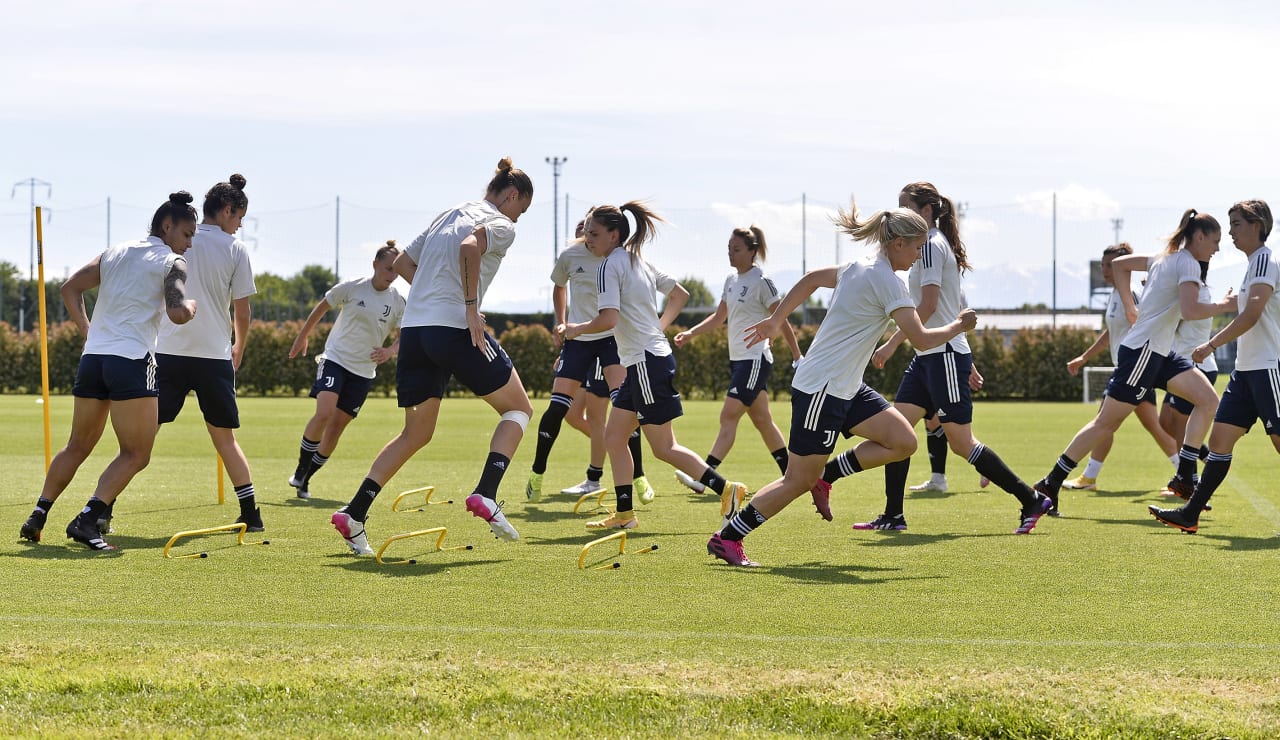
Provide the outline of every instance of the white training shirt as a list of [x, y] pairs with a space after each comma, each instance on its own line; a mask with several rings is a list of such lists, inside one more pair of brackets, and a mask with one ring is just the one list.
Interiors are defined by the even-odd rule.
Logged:
[[143, 359], [153, 350], [165, 310], [164, 281], [178, 257], [160, 238], [152, 236], [142, 240], [123, 243], [108, 249], [99, 258], [101, 281], [83, 354], [113, 355], [131, 359]]
[[442, 326], [467, 329], [465, 300], [460, 263], [460, 244], [481, 227], [486, 231], [486, 250], [480, 258], [478, 291], [475, 295], [480, 305], [488, 288], [515, 236], [515, 224], [487, 200], [466, 202], [440, 214], [426, 231], [414, 240], [404, 252], [418, 265], [407, 299], [407, 305], [403, 321], [404, 326]]
[[881, 255], [873, 263], [857, 262], [847, 263], [839, 268], [836, 287], [830, 301], [829, 308], [803, 360], [795, 372], [792, 388], [812, 395], [826, 387], [829, 395], [846, 400], [853, 398], [863, 383], [864, 371], [872, 354], [891, 322], [892, 313], [901, 308], [915, 306], [906, 286], [896, 274], [887, 260]]
[[1273, 292], [1256, 324], [1238, 338], [1235, 369], [1244, 371], [1255, 370], [1275, 370], [1280, 362], [1280, 266], [1268, 246], [1264, 245], [1251, 255], [1246, 273], [1241, 285], [1238, 298], [1238, 309], [1242, 312], [1247, 304], [1249, 288], [1258, 283], [1272, 286]]
[[323, 353], [317, 357], [317, 361], [332, 360], [350, 372], [365, 378], [375, 378], [377, 365], [370, 357], [372, 350], [383, 346], [387, 338], [400, 324], [404, 313], [406, 301], [393, 286], [379, 292], [374, 288], [370, 277], [338, 283], [325, 293], [324, 299], [332, 306], [341, 310], [327, 338]]
[[214, 224], [199, 224], [192, 240], [192, 246], [185, 254], [188, 276], [185, 284], [187, 297], [197, 302], [196, 317], [182, 326], [166, 322], [161, 327], [156, 349], [159, 353], [191, 357], [226, 360], [231, 359], [233, 332], [230, 305], [232, 301], [249, 297], [257, 292], [246, 245]]
[[[568, 288], [567, 322], [577, 324], [591, 322], [598, 314], [598, 273], [604, 258], [593, 254], [583, 243], [576, 243], [561, 252], [557, 259], [550, 276], [555, 285]], [[580, 335], [576, 340], [590, 341], [613, 336], [613, 330], [606, 331]]]
[[671, 355], [671, 348], [659, 323], [659, 316], [655, 304], [655, 293], [667, 295], [676, 287], [677, 281], [654, 267], [641, 258], [632, 259], [632, 255], [621, 247], [617, 247], [604, 259], [599, 269], [598, 306], [600, 310], [611, 308], [619, 311], [618, 320], [614, 330], [621, 364], [628, 367], [643, 361], [646, 351], [660, 357]]
[[773, 282], [766, 277], [759, 266], [754, 265], [744, 273], [735, 272], [726, 277], [721, 297], [727, 308], [728, 347], [731, 361], [762, 359], [772, 363], [773, 358], [769, 342], [761, 342], [753, 347], [747, 348], [744, 333], [746, 329], [770, 316], [773, 308], [780, 300], [779, 292]]
[[[938, 229], [932, 228], [922, 250], [921, 258], [912, 265], [908, 278], [909, 291], [917, 307], [921, 300], [923, 285], [939, 285], [940, 292], [936, 308], [931, 317], [923, 324], [927, 329], [945, 326], [955, 320], [966, 307], [958, 263], [948, 240]], [[945, 352], [948, 344], [955, 352], [966, 354], [971, 352], [966, 335], [961, 333], [947, 343], [925, 351], [917, 350], [917, 354], [924, 355]]]
[[[1107, 305], [1104, 316], [1104, 325], [1108, 333], [1112, 363], [1113, 366], [1118, 365], [1118, 354], [1121, 343], [1131, 328], [1125, 313], [1124, 305], [1119, 296], [1117, 289], [1113, 287]], [[1140, 301], [1139, 296], [1131, 291], [1135, 306], [1139, 305]]]
[[[1207, 342], [1211, 339], [1213, 332], [1212, 328], [1213, 317], [1202, 319], [1180, 321], [1177, 327], [1171, 349], [1172, 353], [1189, 358], [1196, 347]], [[1196, 363], [1196, 367], [1205, 372], [1217, 372], [1218, 368], [1214, 354], [1210, 353], [1203, 362]], [[1212, 303], [1212, 290], [1202, 282], [1198, 298], [1200, 303]]]
[[1122, 342], [1122, 346], [1139, 350], [1148, 342], [1152, 353], [1168, 357], [1177, 325], [1182, 318], [1180, 303], [1180, 286], [1186, 282], [1200, 284], [1200, 265], [1194, 256], [1183, 248], [1174, 253], [1160, 256], [1149, 261], [1147, 281], [1136, 320]]

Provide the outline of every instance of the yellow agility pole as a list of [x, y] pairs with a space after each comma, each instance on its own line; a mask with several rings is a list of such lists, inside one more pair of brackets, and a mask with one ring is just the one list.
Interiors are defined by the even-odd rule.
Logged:
[[392, 535], [383, 543], [377, 552], [375, 557], [377, 564], [416, 564], [416, 559], [405, 559], [387, 562], [383, 560], [383, 554], [392, 543], [401, 540], [433, 534], [438, 534], [435, 546], [435, 551], [472, 550], [473, 546], [469, 544], [449, 547], [444, 547], [443, 542], [447, 534], [447, 527], [443, 526]]
[[[400, 493], [394, 500], [391, 509], [393, 512], [410, 511], [409, 509], [400, 510], [399, 506], [405, 499], [418, 494], [425, 494], [424, 505], [442, 505], [455, 503], [452, 499], [441, 501], [432, 501], [432, 496], [435, 491], [435, 487], [431, 485], [413, 489]], [[423, 509], [419, 508], [415, 511], [423, 511]]]
[[38, 293], [41, 364], [42, 397], [44, 436], [45, 468], [47, 473], [51, 463], [51, 434], [49, 381], [48, 337], [46, 315], [46, 297], [42, 237], [42, 207], [36, 207], [35, 212], [38, 277]]
[[[618, 541], [618, 556], [644, 554], [658, 550], [658, 544], [652, 544], [639, 550], [631, 552], [626, 552], [626, 545], [627, 531], [619, 531], [591, 541], [584, 545], [578, 559], [578, 569], [586, 569], [585, 561], [590, 549], [594, 547], [614, 540]], [[605, 563], [601, 565], [592, 566], [591, 570], [600, 570], [617, 569], [621, 567], [621, 562], [614, 561]]]
[[224, 493], [225, 489], [224, 482], [224, 464], [220, 455], [216, 454], [217, 494], [217, 503], [220, 505], [224, 504]]
[[[246, 545], [244, 539], [247, 529], [247, 524], [243, 523], [225, 525], [202, 529], [178, 532], [171, 537], [163, 549], [162, 554], [165, 559], [183, 559], [208, 558], [208, 552], [202, 552], [176, 556], [170, 555], [170, 550], [179, 540], [190, 537], [227, 532], [237, 532], [237, 545]], [[266, 545], [270, 544], [270, 540], [264, 540], [258, 544]]]

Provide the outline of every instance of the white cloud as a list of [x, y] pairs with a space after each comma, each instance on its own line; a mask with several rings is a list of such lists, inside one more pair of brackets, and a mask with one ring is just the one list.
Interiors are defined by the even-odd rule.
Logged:
[[1075, 183], [1071, 183], [1061, 188], [1038, 191], [1015, 197], [1015, 201], [1022, 211], [1047, 218], [1054, 214], [1054, 200], [1056, 196], [1056, 212], [1059, 220], [1076, 221], [1101, 220], [1119, 215], [1121, 204], [1100, 189], [1091, 188]]

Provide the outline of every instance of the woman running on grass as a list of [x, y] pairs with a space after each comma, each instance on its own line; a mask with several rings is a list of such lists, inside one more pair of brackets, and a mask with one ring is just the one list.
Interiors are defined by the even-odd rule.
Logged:
[[[973, 407], [970, 384], [973, 368], [972, 357], [965, 333], [961, 333], [934, 347], [919, 347], [901, 381], [895, 396], [894, 407], [913, 428], [921, 419], [937, 416], [951, 450], [968, 461], [983, 476], [1017, 499], [1020, 504], [1019, 525], [1035, 507], [1038, 496], [1003, 461], [995, 451], [977, 441], [972, 430]], [[907, 184], [899, 194], [899, 207], [909, 209], [930, 226], [920, 259], [911, 264], [908, 283], [916, 314], [925, 327], [933, 329], [950, 326], [964, 311], [963, 273], [971, 269], [959, 233], [953, 202], [926, 181]], [[852, 525], [857, 530], [907, 530], [903, 507], [910, 460], [909, 456], [884, 465], [886, 509], [876, 518]], [[814, 500], [824, 518], [831, 520], [830, 508], [820, 505], [828, 501], [831, 482], [855, 471], [845, 452], [827, 464], [822, 478], [814, 484]], [[906, 337], [901, 326], [872, 356], [872, 363], [881, 368]]]
[[[1204, 375], [1195, 370], [1190, 360], [1170, 352], [1178, 321], [1212, 317], [1232, 309], [1235, 302], [1231, 294], [1216, 303], [1200, 303], [1200, 262], [1209, 260], [1217, 252], [1221, 234], [1219, 224], [1212, 216], [1190, 209], [1185, 212], [1175, 233], [1169, 238], [1165, 251], [1156, 256], [1132, 255], [1117, 258], [1112, 264], [1117, 291], [1127, 315], [1137, 318], [1119, 346], [1117, 366], [1108, 383], [1104, 399], [1097, 416], [1077, 433], [1048, 474], [1035, 485], [1036, 490], [1051, 497], [1057, 509], [1060, 487], [1079, 459], [1114, 432], [1154, 387], [1165, 388], [1192, 402], [1196, 406], [1189, 418], [1179, 457], [1178, 470], [1167, 489], [1187, 497], [1194, 490], [1198, 457], [1219, 400]], [[1136, 306], [1132, 293], [1126, 290], [1132, 271], [1147, 271], [1148, 276], [1141, 306]]]
[[910, 423], [862, 380], [868, 360], [892, 320], [896, 322], [914, 346], [924, 349], [939, 346], [976, 325], [976, 314], [967, 308], [945, 327], [924, 328], [910, 295], [894, 271], [908, 269], [920, 256], [929, 226], [918, 214], [903, 208], [878, 212], [863, 221], [853, 202], [848, 212], [842, 210], [836, 224], [857, 241], [877, 243], [879, 252], [873, 263], [853, 262], [806, 273], [768, 318], [747, 329], [747, 342], [751, 346], [780, 335], [785, 319], [819, 287], [834, 288], [828, 310], [792, 382], [792, 413], [788, 467], [783, 477], [763, 487], [707, 544], [708, 553], [734, 566], [755, 566], [745, 554], [741, 540], [815, 485], [840, 433], [865, 439], [843, 456], [853, 473], [910, 457], [918, 445]]
[[[1200, 512], [1208, 509], [1208, 502], [1229, 471], [1235, 444], [1260, 418], [1273, 446], [1280, 453], [1280, 298], [1276, 289], [1280, 284], [1280, 263], [1265, 243], [1273, 225], [1272, 213], [1264, 200], [1249, 200], [1235, 203], [1229, 211], [1229, 234], [1236, 248], [1248, 256], [1249, 260], [1238, 298], [1238, 315], [1225, 327], [1192, 351], [1191, 360], [1200, 362], [1230, 341], [1238, 339], [1236, 364], [1213, 421], [1208, 443], [1209, 452], [1202, 476], [1186, 504], [1177, 509], [1164, 509], [1149, 505], [1149, 511], [1161, 522], [1187, 532], [1197, 532]], [[1201, 408], [1197, 403], [1188, 422], [1189, 430]]]
[[309, 334], [332, 308], [339, 308], [339, 314], [326, 339], [324, 350], [316, 359], [319, 367], [309, 396], [316, 399], [316, 410], [304, 429], [300, 446], [298, 466], [288, 482], [297, 492], [298, 498], [310, 498], [309, 482], [333, 453], [347, 425], [356, 418], [371, 389], [377, 366], [394, 356], [400, 347], [398, 341], [387, 347], [383, 343], [398, 329], [405, 310], [405, 300], [392, 285], [397, 276], [394, 265], [399, 253], [392, 239], [375, 253], [372, 276], [346, 281], [333, 286], [315, 306], [289, 350], [290, 359], [306, 354]]
[[[767, 384], [772, 372], [773, 356], [768, 341], [747, 348], [744, 331], [768, 316], [781, 300], [778, 290], [757, 263], [766, 260], [767, 248], [764, 232], [757, 225], [733, 229], [728, 244], [728, 258], [734, 272], [726, 278], [721, 299], [714, 313], [690, 329], [676, 334], [674, 341], [679, 348], [695, 337], [728, 324], [730, 381], [720, 416], [719, 432], [705, 461], [711, 468], [717, 468], [734, 444], [740, 419], [745, 414], [750, 418], [781, 472], [785, 473], [787, 458], [784, 439], [770, 412]], [[801, 359], [801, 352], [790, 321], [783, 324], [783, 336], [797, 362]], [[677, 478], [697, 492], [702, 493], [702, 485], [678, 470]]]
[[[560, 254], [551, 273], [554, 286], [552, 293], [556, 322], [553, 338], [560, 348], [550, 402], [539, 423], [537, 445], [531, 473], [525, 489], [527, 502], [538, 502], [542, 496], [542, 481], [551, 451], [569, 409], [596, 372], [602, 373], [610, 391], [616, 390], [626, 378], [626, 369], [621, 365], [613, 329], [563, 339], [567, 323], [586, 324], [598, 315], [599, 274], [604, 255], [595, 253], [582, 239], [586, 220], [579, 224], [576, 241]], [[653, 499], [653, 491], [643, 474], [640, 439], [638, 431], [628, 440], [634, 465], [632, 485], [634, 494], [645, 504]], [[593, 458], [588, 465], [587, 481], [561, 492], [585, 494], [600, 489], [603, 458]], [[604, 423], [601, 415], [601, 423], [590, 426], [594, 435], [598, 429], [600, 445], [593, 435], [592, 450], [603, 447]]]
[[429, 443], [436, 430], [441, 403], [451, 376], [487, 402], [500, 416], [477, 487], [466, 499], [467, 511], [486, 521], [497, 539], [518, 541], [518, 532], [508, 521], [496, 499], [498, 487], [533, 413], [527, 394], [510, 360], [496, 340], [486, 333], [480, 304], [515, 236], [515, 223], [531, 204], [534, 186], [526, 173], [513, 167], [510, 158], [502, 158], [482, 200], [465, 202], [444, 212], [394, 262], [397, 273], [411, 285], [402, 324], [397, 369], [398, 405], [406, 410], [403, 430], [382, 449], [351, 501], [331, 517], [331, 522], [356, 555], [372, 554], [364, 527], [369, 509], [381, 489], [416, 452]]
[[[613, 407], [606, 425], [606, 444], [614, 477], [617, 510], [604, 519], [587, 523], [588, 529], [632, 529], [639, 525], [633, 509], [632, 462], [628, 440], [639, 424], [654, 455], [711, 488], [720, 496], [722, 518], [735, 512], [746, 491], [745, 484], [726, 481], [716, 470], [706, 465], [695, 453], [677, 443], [671, 422], [683, 414], [680, 396], [673, 386], [675, 361], [664, 331], [688, 302], [689, 294], [680, 284], [645, 261], [640, 250], [651, 237], [660, 218], [644, 204], [633, 200], [619, 207], [601, 206], [594, 208], [586, 226], [585, 243], [592, 253], [605, 256], [598, 274], [598, 314], [588, 322], [565, 324], [565, 340], [613, 329], [621, 363], [626, 369], [626, 378], [614, 394]], [[655, 292], [668, 296], [667, 306], [660, 317], [654, 307]], [[634, 231], [628, 222], [627, 213], [635, 221]]]
[[[65, 529], [67, 537], [96, 551], [117, 550], [103, 538], [98, 521], [136, 474], [147, 466], [158, 430], [158, 395], [154, 349], [163, 315], [180, 325], [194, 318], [197, 304], [185, 295], [186, 263], [182, 256], [190, 247], [198, 218], [189, 193], [183, 191], [174, 194], [154, 213], [148, 238], [114, 246], [78, 270], [60, 289], [69, 314], [86, 339], [73, 388], [74, 404], [71, 435], [66, 446], [53, 457], [34, 511], [19, 530], [21, 538], [39, 543], [49, 510], [98, 443], [110, 417], [120, 450], [104, 471], [89, 502]], [[91, 322], [87, 317], [83, 294], [97, 286], [99, 290]]]
[[[1067, 363], [1068, 374], [1076, 376], [1088, 361], [1109, 346], [1112, 366], [1118, 365], [1120, 345], [1131, 327], [1131, 319], [1126, 312], [1115, 284], [1112, 264], [1117, 258], [1132, 254], [1132, 247], [1126, 243], [1106, 247], [1101, 258], [1102, 278], [1112, 289], [1104, 314], [1104, 328], [1090, 347]], [[1178, 466], [1178, 441], [1183, 435], [1172, 436], [1162, 427], [1155, 407], [1156, 391], [1151, 387], [1134, 409], [1135, 415], [1173, 465]], [[1112, 446], [1114, 434], [1103, 434], [1090, 452], [1090, 458], [1082, 474], [1063, 483], [1066, 489], [1093, 491], [1097, 489], [1097, 480]], [[1124, 288], [1130, 293], [1136, 306], [1139, 299], [1127, 284]], [[1055, 516], [1059, 513], [1056, 508], [1049, 513]], [[1174, 353], [1185, 355], [1189, 352], [1178, 352], [1175, 347]]]
[[[1171, 352], [1190, 358], [1195, 348], [1208, 342], [1213, 334], [1212, 317], [1193, 321], [1182, 320], [1178, 325]], [[1158, 419], [1161, 427], [1172, 439], [1183, 439], [1186, 424], [1193, 407], [1190, 402], [1167, 391]], [[1219, 373], [1215, 355], [1211, 352], [1202, 360], [1195, 363], [1196, 369], [1205, 375], [1212, 386], [1215, 382]], [[1208, 262], [1201, 262], [1200, 302], [1212, 302], [1212, 291], [1207, 284]], [[1207, 455], [1207, 447], [1202, 452], [1202, 461]]]

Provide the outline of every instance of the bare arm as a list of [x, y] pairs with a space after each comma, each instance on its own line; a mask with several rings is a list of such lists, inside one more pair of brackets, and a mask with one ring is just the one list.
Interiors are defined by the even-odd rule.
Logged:
[[566, 324], [567, 300], [567, 291], [564, 286], [554, 285], [552, 292], [553, 309], [554, 313], [553, 342], [558, 350], [563, 341]]
[[376, 363], [380, 364], [397, 355], [400, 346], [399, 333], [397, 332], [396, 337], [392, 344], [387, 347], [376, 347], [371, 351], [370, 358]]
[[681, 285], [678, 282], [668, 294], [668, 300], [666, 308], [659, 319], [659, 327], [664, 331], [668, 328], [687, 304], [691, 294]]
[[[789, 320], [783, 320], [782, 331], [784, 340], [790, 349], [793, 358], [793, 362], [797, 362], [803, 357], [794, 329]], [[776, 305], [770, 309], [776, 308]]]
[[721, 299], [715, 311], [693, 327], [676, 335], [674, 339], [677, 347], [681, 347], [685, 342], [694, 337], [720, 327], [727, 321], [727, 306]]
[[940, 346], [954, 337], [975, 327], [977, 318], [976, 313], [969, 309], [962, 311], [956, 320], [943, 327], [933, 328], [925, 328], [914, 308], [907, 305], [894, 311], [891, 316], [897, 323], [899, 328], [917, 349], [925, 350]]
[[61, 287], [62, 298], [70, 317], [76, 324], [83, 336], [87, 337], [89, 330], [89, 321], [83, 299], [83, 293], [101, 284], [100, 254], [72, 275]]
[[815, 270], [805, 274], [796, 284], [783, 300], [778, 303], [769, 317], [748, 328], [744, 332], [747, 346], [749, 347], [777, 336], [782, 332], [782, 322], [786, 321], [788, 316], [798, 308], [819, 288], [834, 288], [837, 282], [839, 267], [834, 266]]
[[1256, 284], [1250, 287], [1245, 307], [1237, 316], [1206, 343], [1199, 346], [1192, 352], [1192, 360], [1198, 363], [1202, 361], [1216, 349], [1236, 339], [1254, 326], [1260, 317], [1273, 293], [1272, 287], [1265, 284]]
[[936, 311], [941, 292], [940, 285], [927, 285], [921, 286], [921, 299], [917, 305], [916, 312], [922, 323], [928, 322]]
[[250, 299], [246, 298], [234, 299], [232, 303], [234, 330], [234, 339], [232, 349], [233, 368], [238, 370], [242, 364], [251, 318], [251, 310]]
[[406, 252], [400, 252], [395, 259], [393, 263], [393, 267], [398, 275], [411, 285], [416, 274], [417, 264]]
[[1088, 360], [1095, 356], [1105, 347], [1109, 346], [1110, 341], [1109, 336], [1109, 330], [1104, 329], [1097, 337], [1093, 343], [1080, 355], [1074, 358], [1067, 363], [1067, 369], [1070, 375], [1074, 376], [1078, 374], [1081, 368], [1086, 364]]
[[1113, 280], [1118, 295], [1124, 308], [1128, 320], [1131, 325], [1137, 318], [1137, 310], [1131, 286], [1131, 274], [1135, 271], [1148, 271], [1150, 264], [1150, 256], [1133, 254], [1117, 258], [1112, 262]]
[[288, 358], [295, 358], [307, 352], [308, 338], [310, 333], [331, 308], [327, 300], [322, 298], [315, 306], [300, 330], [289, 351]]
[[565, 339], [573, 339], [584, 334], [601, 332], [610, 330], [616, 327], [619, 313], [617, 308], [604, 308], [599, 311], [598, 315], [589, 322], [580, 324], [565, 324]]
[[473, 344], [478, 348], [482, 347], [484, 342], [484, 319], [479, 310], [479, 291], [480, 259], [487, 250], [487, 231], [482, 227], [477, 229], [461, 243], [459, 251], [459, 263], [462, 280], [461, 289], [465, 306], [467, 322]]
[[180, 257], [173, 261], [173, 266], [169, 268], [168, 274], [164, 276], [164, 311], [169, 314], [169, 320], [176, 324], [184, 324], [196, 317], [196, 302], [187, 300], [187, 261]]
[[1233, 290], [1229, 290], [1222, 300], [1214, 303], [1199, 303], [1200, 287], [1198, 283], [1184, 282], [1179, 287], [1179, 300], [1182, 317], [1186, 320], [1197, 320], [1213, 317], [1229, 311], [1234, 307], [1236, 300]]

